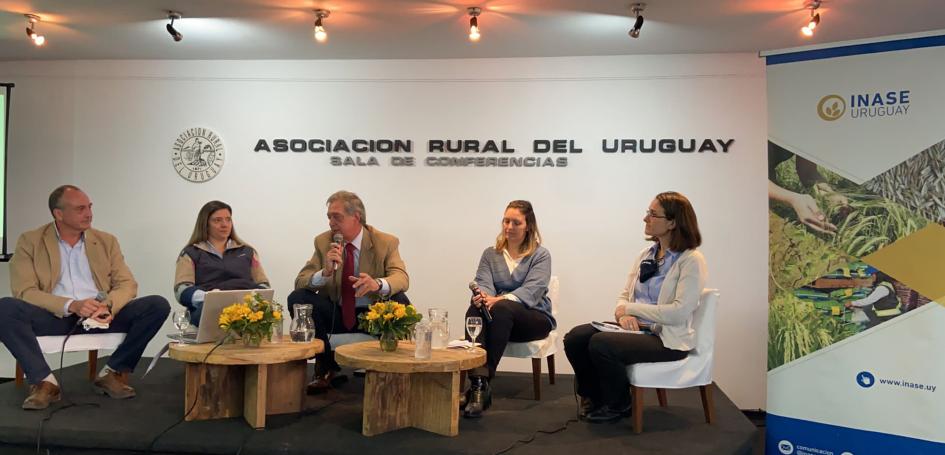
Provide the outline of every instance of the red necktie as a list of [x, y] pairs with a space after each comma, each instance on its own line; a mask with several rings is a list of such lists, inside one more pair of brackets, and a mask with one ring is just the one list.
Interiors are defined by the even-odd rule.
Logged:
[[354, 257], [355, 247], [352, 243], [345, 244], [345, 255], [342, 269], [341, 286], [341, 301], [343, 322], [346, 329], [351, 330], [355, 325], [355, 291], [348, 278], [355, 275], [354, 264], [355, 260]]

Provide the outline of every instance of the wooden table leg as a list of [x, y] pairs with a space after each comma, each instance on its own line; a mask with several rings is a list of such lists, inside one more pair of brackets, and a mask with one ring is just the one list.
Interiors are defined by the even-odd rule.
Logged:
[[306, 380], [306, 360], [300, 360], [286, 363], [269, 365], [266, 406], [266, 415], [301, 412], [305, 394]]
[[446, 372], [444, 373], [414, 373], [410, 375], [409, 411], [411, 426], [435, 433], [447, 436], [458, 436], [460, 381], [460, 372]]
[[266, 417], [266, 405], [268, 378], [268, 365], [263, 364], [259, 365], [249, 365], [245, 367], [245, 376], [243, 400], [243, 414], [244, 418], [250, 426], [256, 429], [264, 429]]
[[362, 435], [371, 436], [411, 426], [446, 436], [458, 436], [459, 401], [460, 389], [460, 372], [430, 373], [415, 373], [405, 374], [368, 371], [365, 380]]
[[408, 413], [410, 382], [410, 375], [406, 374], [379, 372], [368, 370], [365, 377], [362, 428], [362, 435], [371, 436], [410, 426], [410, 417]]
[[187, 363], [185, 369], [184, 413], [191, 412], [184, 417], [186, 421], [236, 417], [242, 415], [244, 379], [242, 368], [238, 366], [214, 365], [195, 363]]

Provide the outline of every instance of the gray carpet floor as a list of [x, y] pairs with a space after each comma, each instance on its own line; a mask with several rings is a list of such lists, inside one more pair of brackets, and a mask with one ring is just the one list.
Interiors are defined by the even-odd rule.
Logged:
[[308, 397], [301, 415], [268, 416], [266, 431], [251, 430], [242, 418], [194, 422], [179, 422], [184, 410], [182, 364], [164, 358], [147, 378], [133, 377], [139, 396], [121, 402], [93, 394], [82, 364], [64, 369], [61, 378], [67, 399], [46, 411], [29, 412], [19, 409], [27, 391], [9, 382], [0, 385], [0, 453], [100, 454], [137, 453], [275, 454], [368, 454], [372, 453], [439, 454], [594, 454], [751, 454], [757, 429], [719, 389], [715, 389], [717, 423], [706, 425], [697, 388], [668, 392], [669, 407], [657, 407], [655, 393], [648, 394], [644, 415], [645, 432], [633, 435], [630, 418], [615, 423], [595, 425], [577, 421], [572, 376], [558, 375], [555, 386], [549, 385], [544, 374], [542, 401], [533, 400], [530, 374], [501, 373], [493, 382], [495, 403], [480, 420], [460, 419], [460, 435], [450, 438], [410, 428], [368, 438], [360, 435], [363, 380], [348, 374], [350, 380], [329, 393]]

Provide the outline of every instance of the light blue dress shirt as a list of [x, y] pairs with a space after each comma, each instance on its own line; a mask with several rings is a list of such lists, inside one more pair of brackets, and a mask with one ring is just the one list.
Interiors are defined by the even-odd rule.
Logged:
[[99, 291], [96, 287], [86, 252], [84, 237], [84, 232], [76, 244], [71, 246], [59, 236], [58, 227], [56, 228], [60, 257], [60, 277], [51, 294], [71, 299], [64, 306], [64, 315], [71, 315], [68, 309], [73, 300], [84, 300], [98, 297]]
[[[658, 273], [643, 283], [638, 283], [634, 286], [633, 301], [641, 303], [652, 304], [657, 304], [661, 288], [666, 275], [676, 261], [679, 257], [681, 253], [667, 250], [664, 256], [663, 264], [659, 265]], [[654, 244], [647, 255], [646, 259], [654, 259], [657, 252], [658, 245]], [[654, 322], [642, 318], [638, 318], [641, 323], [650, 325]]]

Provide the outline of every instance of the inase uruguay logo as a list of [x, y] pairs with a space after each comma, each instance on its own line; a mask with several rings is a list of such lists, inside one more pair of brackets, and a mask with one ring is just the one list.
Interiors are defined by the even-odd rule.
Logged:
[[822, 97], [817, 106], [817, 112], [820, 118], [826, 121], [833, 121], [842, 117], [846, 110], [846, 104], [843, 98], [833, 94]]
[[911, 90], [901, 89], [896, 90], [854, 93], [847, 95], [830, 94], [822, 97], [817, 104], [817, 114], [823, 121], [832, 122], [845, 117], [855, 120], [871, 119], [904, 116], [909, 114], [912, 98]]

